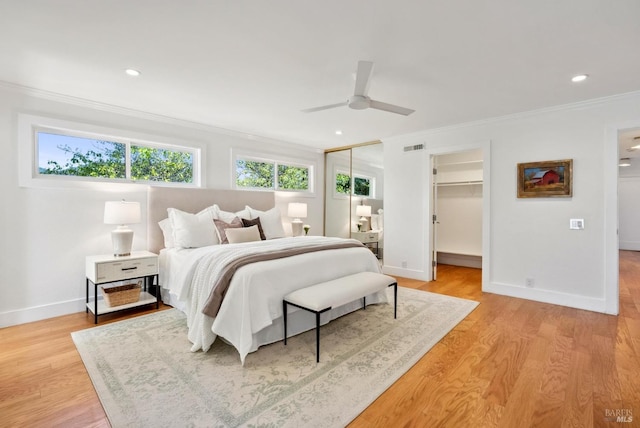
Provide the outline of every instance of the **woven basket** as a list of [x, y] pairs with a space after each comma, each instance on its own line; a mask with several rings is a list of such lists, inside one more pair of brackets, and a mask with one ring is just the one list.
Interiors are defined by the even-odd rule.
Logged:
[[125, 304], [137, 302], [140, 296], [142, 280], [135, 284], [127, 284], [108, 288], [102, 287], [102, 292], [107, 306], [110, 307], [123, 305]]

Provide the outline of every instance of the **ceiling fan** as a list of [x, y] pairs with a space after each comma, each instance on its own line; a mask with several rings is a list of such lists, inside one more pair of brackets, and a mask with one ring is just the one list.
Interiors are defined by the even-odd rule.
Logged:
[[369, 83], [373, 69], [373, 62], [367, 61], [359, 61], [357, 70], [354, 94], [346, 101], [340, 103], [311, 108], [302, 110], [302, 112], [308, 113], [345, 106], [359, 110], [370, 108], [391, 112], [407, 116], [415, 111], [410, 109], [378, 101], [372, 99], [367, 95]]

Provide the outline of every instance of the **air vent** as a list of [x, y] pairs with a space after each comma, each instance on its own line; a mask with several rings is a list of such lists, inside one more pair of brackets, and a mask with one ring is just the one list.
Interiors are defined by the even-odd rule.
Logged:
[[419, 150], [423, 150], [424, 148], [424, 144], [416, 144], [418, 145], [405, 146], [404, 148], [404, 152], [407, 152]]

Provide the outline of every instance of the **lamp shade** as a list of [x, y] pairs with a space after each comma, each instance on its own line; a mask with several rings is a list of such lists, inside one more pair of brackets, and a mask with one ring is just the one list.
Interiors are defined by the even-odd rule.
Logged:
[[305, 203], [289, 203], [288, 206], [288, 216], [291, 217], [299, 219], [300, 218], [306, 218], [307, 216], [307, 204]]
[[140, 223], [141, 219], [141, 211], [139, 202], [127, 202], [123, 200], [121, 201], [109, 201], [105, 202], [104, 219], [104, 224], [111, 224], [122, 225]]
[[371, 206], [361, 205], [357, 205], [356, 208], [356, 215], [362, 217], [370, 217], [371, 215]]

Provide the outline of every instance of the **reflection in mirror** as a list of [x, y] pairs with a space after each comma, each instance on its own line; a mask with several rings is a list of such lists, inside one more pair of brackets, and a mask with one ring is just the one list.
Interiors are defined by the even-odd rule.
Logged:
[[[378, 258], [382, 258], [383, 250], [383, 218], [383, 202], [384, 198], [383, 191], [384, 170], [383, 165], [383, 148], [382, 143], [369, 145], [352, 147], [352, 174], [353, 190], [351, 200], [351, 237], [362, 241], [375, 252]], [[364, 206], [359, 209], [358, 206]]]
[[325, 236], [336, 237], [349, 238], [350, 200], [349, 194], [350, 184], [349, 178], [350, 174], [351, 156], [351, 149], [347, 149], [339, 151], [325, 153]]
[[382, 143], [355, 146], [325, 153], [325, 235], [337, 237], [358, 239], [368, 246], [381, 258], [383, 250], [383, 150]]

